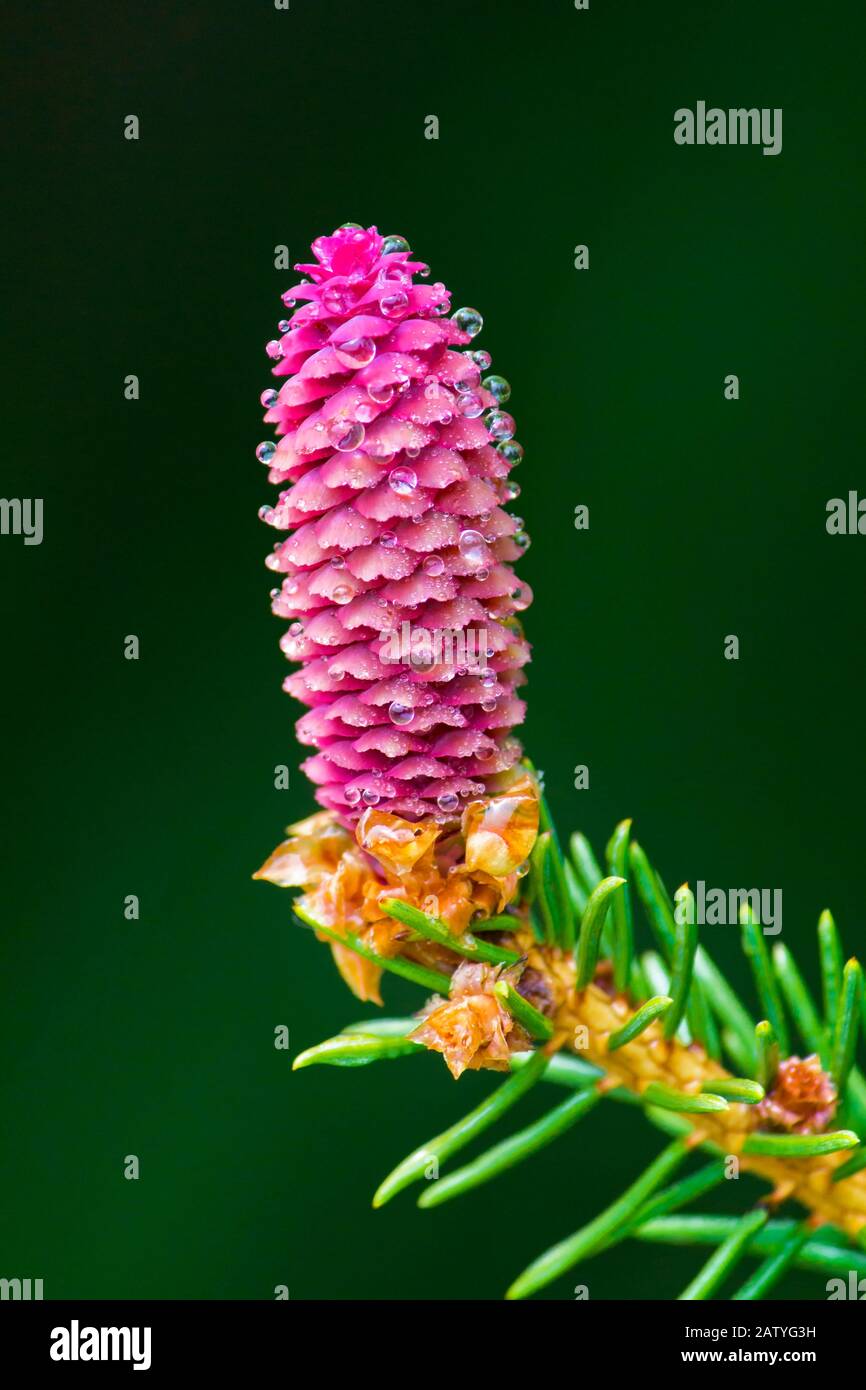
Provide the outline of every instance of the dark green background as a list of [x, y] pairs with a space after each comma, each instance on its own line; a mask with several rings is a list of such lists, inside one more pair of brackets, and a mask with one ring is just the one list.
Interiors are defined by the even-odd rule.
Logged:
[[[561, 828], [583, 827], [599, 844], [626, 813], [669, 881], [783, 888], [786, 936], [814, 982], [813, 927], [821, 906], [832, 905], [852, 951], [862, 939], [863, 538], [828, 538], [824, 504], [863, 480], [863, 7], [853, 3], [591, 3], [363, 3], [359, 0], [172, 4], [125, 5], [28, 4], [10, 27], [15, 122], [3, 137], [10, 173], [3, 495], [45, 497], [45, 541], [39, 549], [2, 537], [4, 870], [1, 1275], [44, 1278], [46, 1297], [268, 1298], [284, 1282], [294, 1298], [495, 1297], [532, 1256], [594, 1214], [661, 1144], [633, 1111], [610, 1106], [533, 1162], [461, 1203], [419, 1213], [408, 1194], [377, 1215], [368, 1206], [375, 1184], [400, 1156], [476, 1102], [492, 1079], [471, 1074], [456, 1085], [432, 1056], [356, 1071], [292, 1071], [272, 1032], [287, 1023], [294, 1053], [362, 1014], [315, 940], [289, 924], [288, 896], [249, 879], [288, 822], [312, 807], [302, 775], [275, 792], [273, 765], [300, 761], [262, 560], [272, 540], [255, 515], [268, 490], [252, 450], [263, 434], [257, 395], [268, 382], [264, 349], [291, 277], [272, 268], [275, 243], [303, 260], [311, 238], [349, 219], [403, 234], [463, 303], [485, 314], [484, 345], [511, 384], [525, 454], [519, 508], [535, 541], [522, 567], [536, 591], [527, 747], [544, 771]], [[673, 110], [697, 103], [784, 108], [784, 152], [674, 145]], [[593, 1298], [675, 1295], [695, 1267], [697, 1254], [629, 1244], [582, 1269]], [[745, 984], [734, 930], [716, 927], [709, 944], [724, 967]], [[823, 1297], [822, 1282], [790, 1276], [781, 1292]], [[412, 989], [388, 986], [391, 1012], [413, 1007]], [[573, 791], [574, 764], [590, 765], [591, 791]], [[591, 506], [591, 531], [573, 531], [575, 504]], [[740, 635], [740, 662], [722, 660], [725, 634]], [[125, 634], [140, 635], [141, 661], [122, 659]], [[141, 401], [123, 401], [123, 378], [140, 375]], [[127, 893], [141, 895], [141, 922], [122, 917]], [[141, 141], [123, 140], [125, 114], [140, 116]], [[590, 245], [590, 272], [573, 270], [577, 242]], [[722, 399], [728, 372], [741, 377], [740, 402]], [[123, 1180], [125, 1154], [140, 1156], [141, 1180]], [[521, 1119], [553, 1101], [550, 1091], [528, 1098]], [[428, 113], [442, 122], [439, 142], [422, 138]], [[548, 1291], [568, 1298], [577, 1275]]]

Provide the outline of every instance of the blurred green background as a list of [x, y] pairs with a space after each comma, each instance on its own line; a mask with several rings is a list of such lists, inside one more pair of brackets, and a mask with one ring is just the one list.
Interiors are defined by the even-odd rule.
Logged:
[[[864, 366], [862, 7], [853, 3], [593, 3], [583, 14], [568, 0], [363, 4], [358, 0], [171, 4], [74, 6], [21, 4], [9, 34], [16, 121], [3, 137], [11, 190], [3, 495], [45, 497], [43, 546], [2, 537], [4, 874], [0, 1275], [44, 1278], [46, 1297], [270, 1298], [281, 1283], [297, 1298], [496, 1298], [528, 1260], [599, 1210], [664, 1142], [628, 1108], [609, 1106], [524, 1168], [441, 1210], [419, 1213], [409, 1193], [374, 1215], [371, 1191], [400, 1157], [474, 1104], [493, 1079], [469, 1074], [456, 1087], [438, 1058], [294, 1074], [272, 1031], [288, 1024], [293, 1054], [362, 1015], [316, 941], [290, 924], [288, 895], [249, 879], [289, 823], [313, 806], [302, 775], [276, 792], [273, 765], [300, 761], [263, 560], [272, 539], [255, 515], [268, 490], [253, 451], [263, 432], [257, 394], [269, 383], [264, 350], [292, 276], [273, 270], [276, 243], [303, 260], [311, 239], [349, 219], [404, 234], [455, 296], [485, 314], [484, 345], [507, 378], [526, 458], [517, 475], [532, 546], [522, 566], [537, 598], [525, 619], [534, 648], [526, 738], [564, 832], [581, 826], [602, 848], [615, 821], [626, 814], [668, 881], [783, 888], [785, 937], [813, 983], [816, 914], [832, 905], [851, 951], [862, 945], [863, 539], [825, 534], [825, 502], [865, 483], [862, 399]], [[698, 1253], [627, 1244], [548, 1290], [561, 1298], [586, 1281], [592, 1298], [675, 1296], [696, 1266]], [[673, 111], [697, 102], [784, 108], [784, 152], [674, 145]], [[734, 929], [710, 928], [705, 940], [732, 977], [747, 983]], [[400, 981], [387, 986], [389, 1012], [409, 1011], [419, 997]], [[790, 1275], [780, 1293], [823, 1297], [821, 1282]], [[525, 1100], [520, 1123], [557, 1099], [548, 1089]], [[125, 374], [140, 375], [141, 401], [123, 400]], [[722, 399], [726, 374], [740, 375], [741, 400]], [[576, 763], [590, 765], [590, 791], [573, 790]], [[140, 142], [122, 139], [127, 113], [141, 118]], [[590, 505], [591, 530], [574, 532], [576, 504]], [[740, 636], [740, 662], [722, 659], [727, 633]], [[575, 244], [589, 244], [590, 271], [573, 269]], [[123, 919], [128, 893], [140, 895], [141, 921]], [[422, 138], [425, 115], [440, 117], [439, 142]], [[121, 654], [128, 633], [142, 642], [137, 664]], [[128, 1153], [141, 1161], [139, 1182], [122, 1177]], [[725, 1190], [710, 1209], [745, 1199]]]

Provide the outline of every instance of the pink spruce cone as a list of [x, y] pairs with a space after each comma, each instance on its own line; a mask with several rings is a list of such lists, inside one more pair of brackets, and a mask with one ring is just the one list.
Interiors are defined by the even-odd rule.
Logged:
[[319, 750], [303, 764], [320, 803], [350, 825], [368, 805], [411, 819], [432, 816], [442, 824], [459, 818], [468, 798], [485, 795], [523, 753], [511, 730], [523, 721], [525, 706], [516, 694], [530, 652], [516, 615], [532, 601], [528, 586], [517, 580], [511, 566], [528, 544], [521, 522], [502, 508], [519, 493], [507, 476], [524, 451], [513, 439], [514, 421], [501, 408], [511, 391], [501, 377], [480, 378], [490, 364], [489, 353], [465, 350], [482, 326], [480, 314], [467, 308], [446, 319], [451, 303], [445, 285], [413, 283], [430, 274], [401, 237], [382, 238], [374, 227], [346, 226], [312, 243], [316, 263], [295, 267], [308, 277], [282, 296], [287, 309], [304, 300], [267, 348], [282, 386], [261, 396], [279, 443], [264, 442], [256, 451], [281, 489], [276, 506], [261, 508], [264, 521], [290, 536], [276, 545], [266, 564], [286, 577], [272, 595], [274, 614], [291, 621], [280, 647], [302, 668], [285, 678], [284, 689], [309, 708], [297, 723], [298, 739]]

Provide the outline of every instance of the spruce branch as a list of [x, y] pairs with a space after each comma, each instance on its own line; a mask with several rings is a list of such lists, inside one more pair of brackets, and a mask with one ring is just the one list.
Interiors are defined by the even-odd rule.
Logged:
[[[523, 456], [506, 403], [511, 389], [473, 342], [483, 323], [476, 309], [450, 310], [450, 295], [400, 237], [349, 223], [313, 243], [313, 259], [282, 298], [291, 314], [267, 349], [278, 386], [261, 396], [274, 436], [256, 450], [280, 494], [260, 515], [280, 535], [266, 563], [279, 578], [271, 606], [290, 625], [280, 647], [298, 666], [283, 687], [306, 707], [297, 736], [315, 751], [303, 764], [322, 810], [293, 826], [254, 877], [299, 892], [294, 917], [329, 947], [340, 974], [360, 1001], [381, 1003], [380, 984], [393, 974], [423, 990], [415, 1016], [361, 1020], [297, 1055], [293, 1068], [352, 1067], [440, 1052], [455, 1078], [468, 1069], [493, 1069], [505, 1078], [464, 1117], [408, 1155], [379, 1185], [376, 1207], [426, 1176], [420, 1207], [433, 1208], [501, 1176], [556, 1140], [566, 1164], [570, 1131], [604, 1099], [630, 1105], [669, 1138], [665, 1148], [607, 1209], [536, 1259], [510, 1286], [508, 1298], [526, 1298], [584, 1260], [626, 1238], [710, 1245], [712, 1252], [680, 1297], [706, 1299], [721, 1290], [747, 1255], [763, 1261], [732, 1295], [740, 1301], [763, 1297], [791, 1267], [860, 1269], [866, 1250], [866, 1080], [856, 1058], [866, 1024], [863, 972], [856, 958], [844, 963], [841, 936], [829, 910], [817, 923], [822, 1005], [817, 1007], [787, 946], [767, 947], [763, 926], [747, 905], [738, 924], [754, 987], [754, 1014], [700, 942], [694, 896], [685, 882], [672, 898], [627, 818], [614, 828], [602, 863], [582, 832], [561, 839], [539, 775], [515, 736], [526, 712], [519, 693], [530, 653], [520, 621], [532, 595], [513, 569], [530, 540], [506, 505], [518, 495], [509, 473]], [[438, 1168], [503, 1118], [542, 1079], [568, 1093], [552, 1109], [440, 1178]], [[723, 1181], [731, 1160], [769, 1187], [759, 1205], [736, 1218], [673, 1215]], [[420, 660], [393, 655], [394, 636], [410, 629], [430, 640]], [[711, 1155], [710, 1163], [669, 1183], [695, 1149]], [[457, 637], [474, 648], [456, 660], [442, 648]], [[769, 1218], [784, 1203], [798, 1211], [790, 1221]]]

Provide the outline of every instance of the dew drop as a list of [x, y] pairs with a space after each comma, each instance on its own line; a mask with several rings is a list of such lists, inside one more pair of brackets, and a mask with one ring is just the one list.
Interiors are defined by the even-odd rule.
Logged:
[[271, 340], [266, 345], [265, 351], [270, 358], [275, 360], [281, 358], [283, 354], [282, 345], [279, 340]]
[[409, 660], [413, 669], [422, 674], [429, 672], [435, 665], [432, 643], [428, 642], [419, 645], [411, 650]]
[[404, 726], [410, 724], [414, 718], [414, 712], [413, 708], [398, 701], [393, 701], [389, 706], [388, 713], [392, 723], [398, 726]]
[[273, 516], [273, 508], [268, 504], [263, 504], [258, 511], [259, 518], [264, 521], [270, 521]]
[[423, 562], [423, 569], [426, 574], [431, 577], [438, 577], [444, 572], [445, 566], [444, 560], [438, 555], [430, 555], [426, 557]]
[[506, 441], [512, 439], [516, 426], [513, 417], [505, 412], [492, 410], [485, 416], [485, 422], [490, 438], [496, 441]]
[[337, 585], [334, 589], [332, 595], [333, 601], [340, 605], [344, 605], [351, 601], [353, 595], [353, 591], [351, 587], [346, 585]]
[[473, 567], [481, 566], [486, 556], [486, 550], [483, 536], [476, 530], [468, 529], [461, 532], [458, 543], [458, 550], [465, 561]]
[[390, 549], [395, 547], [397, 544], [397, 538], [394, 532], [386, 531], [381, 534], [380, 539], [381, 544], [386, 548]]
[[276, 445], [271, 441], [263, 441], [257, 447], [255, 452], [257, 457], [261, 462], [266, 464], [270, 462], [276, 453]]
[[416, 490], [418, 481], [415, 471], [407, 467], [399, 467], [392, 470], [388, 476], [388, 484], [398, 496], [411, 497]]
[[388, 449], [386, 445], [380, 440], [371, 440], [366, 446], [365, 451], [369, 457], [384, 465], [390, 464], [396, 456], [396, 451]]
[[528, 590], [520, 586], [511, 595], [513, 605], [516, 611], [525, 611], [529, 606], [530, 601]]
[[361, 798], [361, 793], [359, 788], [355, 787], [346, 787], [344, 791], [344, 800], [351, 806], [357, 805]]
[[362, 798], [366, 806], [372, 807], [378, 804], [380, 798], [380, 794], [371, 788], [366, 788], [362, 794]]
[[327, 432], [330, 443], [337, 450], [341, 452], [350, 452], [358, 449], [363, 442], [365, 435], [364, 426], [361, 422], [338, 419], [331, 422]]
[[437, 797], [437, 807], [444, 813], [449, 814], [455, 812], [459, 806], [459, 796], [452, 792], [444, 792]]
[[455, 379], [454, 383], [455, 389], [459, 392], [474, 391], [480, 383], [481, 378], [479, 369], [473, 362], [461, 368], [459, 375]]
[[497, 708], [498, 701], [495, 698], [490, 700], [482, 700], [480, 706], [485, 713], [493, 713]]
[[294, 638], [298, 638], [302, 636], [304, 631], [303, 623], [299, 621], [295, 621], [290, 625], [288, 630], [290, 635]]
[[401, 236], [396, 234], [392, 234], [385, 237], [382, 249], [382, 255], [391, 255], [399, 252], [406, 253], [410, 252], [411, 248], [407, 240]]
[[496, 445], [497, 450], [508, 463], [513, 466], [519, 464], [524, 457], [525, 452], [522, 445], [512, 439], [508, 439]]
[[345, 340], [338, 344], [334, 344], [334, 352], [340, 364], [348, 369], [362, 368], [372, 362], [376, 354], [376, 345], [370, 337], [358, 337]]
[[372, 385], [367, 388], [367, 393], [371, 400], [378, 405], [388, 405], [394, 397], [395, 390], [394, 385], [390, 383], [379, 385]]
[[340, 555], [334, 555], [329, 561], [330, 567], [334, 569], [341, 569], [345, 568], [346, 562], [344, 557]]
[[383, 316], [390, 319], [398, 318], [405, 314], [409, 306], [408, 295], [402, 290], [397, 290], [389, 294], [382, 296], [379, 302], [380, 311]]
[[518, 878], [524, 878], [530, 872], [530, 862], [527, 860], [518, 865], [516, 869], [516, 874]]
[[531, 540], [528, 534], [525, 530], [519, 530], [513, 534], [512, 538], [515, 544], [524, 552], [530, 548]]
[[478, 335], [483, 327], [483, 319], [480, 313], [475, 309], [467, 307], [462, 307], [452, 316], [452, 320], [458, 328], [472, 338]]
[[486, 370], [491, 366], [492, 360], [490, 353], [485, 350], [475, 350], [469, 354], [474, 363], [482, 370]]
[[262, 406], [267, 409], [271, 408], [278, 402], [278, 392], [270, 388], [265, 390], [261, 393], [260, 400]]
[[484, 404], [480, 396], [473, 391], [466, 391], [457, 396], [456, 409], [463, 418], [474, 419], [482, 415], [484, 408]]
[[484, 388], [490, 392], [495, 397], [499, 404], [503, 404], [508, 401], [511, 395], [511, 387], [506, 379], [498, 375], [491, 375], [484, 379], [483, 384]]

